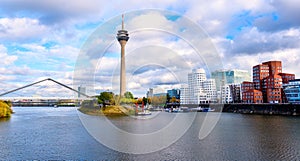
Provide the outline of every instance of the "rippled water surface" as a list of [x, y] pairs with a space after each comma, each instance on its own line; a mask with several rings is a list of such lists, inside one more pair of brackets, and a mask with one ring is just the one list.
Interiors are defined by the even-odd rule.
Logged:
[[[110, 149], [98, 142], [90, 135], [82, 124], [78, 116], [77, 109], [65, 107], [56, 108], [42, 107], [14, 107], [15, 114], [8, 120], [0, 120], [0, 160], [18, 160], [22, 159], [29, 160], [37, 159], [44, 160], [58, 159], [69, 160], [81, 159], [94, 160], [171, 160], [177, 159], [182, 160], [300, 160], [300, 117], [267, 116], [255, 115], [243, 115], [239, 114], [223, 113], [217, 125], [210, 134], [203, 140], [198, 139], [199, 132], [205, 113], [198, 113], [196, 118], [189, 130], [176, 142], [167, 148], [160, 151], [147, 154], [136, 155], [132, 154], [121, 153]], [[172, 121], [173, 114], [163, 112], [151, 119], [134, 119], [129, 117], [119, 118], [111, 118], [111, 122], [116, 126], [129, 132], [142, 133], [147, 133], [152, 131], [156, 131], [168, 125], [168, 122]], [[190, 114], [181, 113], [188, 117]]]

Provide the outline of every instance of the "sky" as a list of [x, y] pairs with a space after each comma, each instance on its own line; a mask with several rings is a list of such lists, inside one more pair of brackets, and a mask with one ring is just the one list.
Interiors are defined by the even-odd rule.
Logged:
[[[2, 62], [0, 66], [0, 93], [46, 78], [51, 78], [74, 88], [81, 86], [87, 87], [88, 94], [94, 95], [107, 90], [118, 93], [120, 46], [115, 38], [117, 32], [121, 27], [121, 14], [125, 14], [125, 27], [129, 32], [129, 40], [126, 46], [126, 56], [127, 90], [131, 91], [136, 96], [144, 96], [148, 88], [155, 88], [162, 92], [168, 89], [177, 88], [187, 81], [187, 74], [196, 68], [205, 68], [208, 74], [217, 69], [241, 69], [251, 72], [253, 66], [265, 61], [276, 60], [282, 61], [283, 67], [283, 72], [296, 74], [297, 79], [300, 74], [299, 68], [300, 56], [300, 6], [298, 0], [254, 0], [250, 1], [238, 0], [227, 1], [223, 0], [190, 0], [186, 1], [178, 0], [151, 0], [145, 1], [129, 0], [125, 1], [115, 0], [110, 1], [98, 0], [76, 0], [72, 1], [54, 0], [0, 0], [0, 58]], [[12, 94], [9, 96], [66, 96], [75, 94], [51, 82], [47, 82]]]

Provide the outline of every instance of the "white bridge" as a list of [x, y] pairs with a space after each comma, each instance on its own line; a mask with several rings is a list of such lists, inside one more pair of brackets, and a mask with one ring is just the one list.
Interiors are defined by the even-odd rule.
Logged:
[[[3, 100], [10, 101], [14, 104], [12, 105], [21, 106], [44, 106], [63, 105], [72, 105], [80, 104], [82, 101], [87, 100], [95, 100], [96, 102], [96, 98], [90, 96], [66, 85], [49, 78], [43, 80], [15, 89], [0, 94], [0, 99]], [[42, 97], [38, 96], [34, 97], [22, 97], [24, 96], [18, 97], [5, 97], [5, 95], [12, 93], [17, 91], [40, 83], [45, 81], [51, 81], [57, 84], [74, 92], [78, 94], [81, 97], [60, 97]]]

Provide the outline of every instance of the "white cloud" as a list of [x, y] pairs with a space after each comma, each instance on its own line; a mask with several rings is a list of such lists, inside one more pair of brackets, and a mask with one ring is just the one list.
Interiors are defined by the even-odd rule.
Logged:
[[1, 64], [3, 64], [5, 66], [13, 64], [18, 58], [17, 56], [13, 55], [9, 55], [8, 56], [6, 47], [0, 44], [0, 56]]
[[47, 27], [43, 25], [41, 25], [37, 19], [25, 18], [0, 18], [0, 41], [9, 41], [7, 40], [14, 41], [20, 40], [25, 41], [27, 41], [31, 39], [34, 39], [43, 35], [49, 31]]

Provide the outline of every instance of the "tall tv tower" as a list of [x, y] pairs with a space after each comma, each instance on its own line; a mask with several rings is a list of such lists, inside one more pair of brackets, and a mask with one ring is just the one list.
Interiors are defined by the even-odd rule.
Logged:
[[126, 76], [125, 59], [125, 46], [129, 38], [128, 34], [129, 35], [127, 30], [124, 30], [124, 16], [122, 13], [122, 29], [118, 31], [117, 36], [118, 37], [116, 37], [119, 42], [121, 46], [121, 61], [120, 78], [120, 96], [124, 96], [124, 94], [126, 91]]

